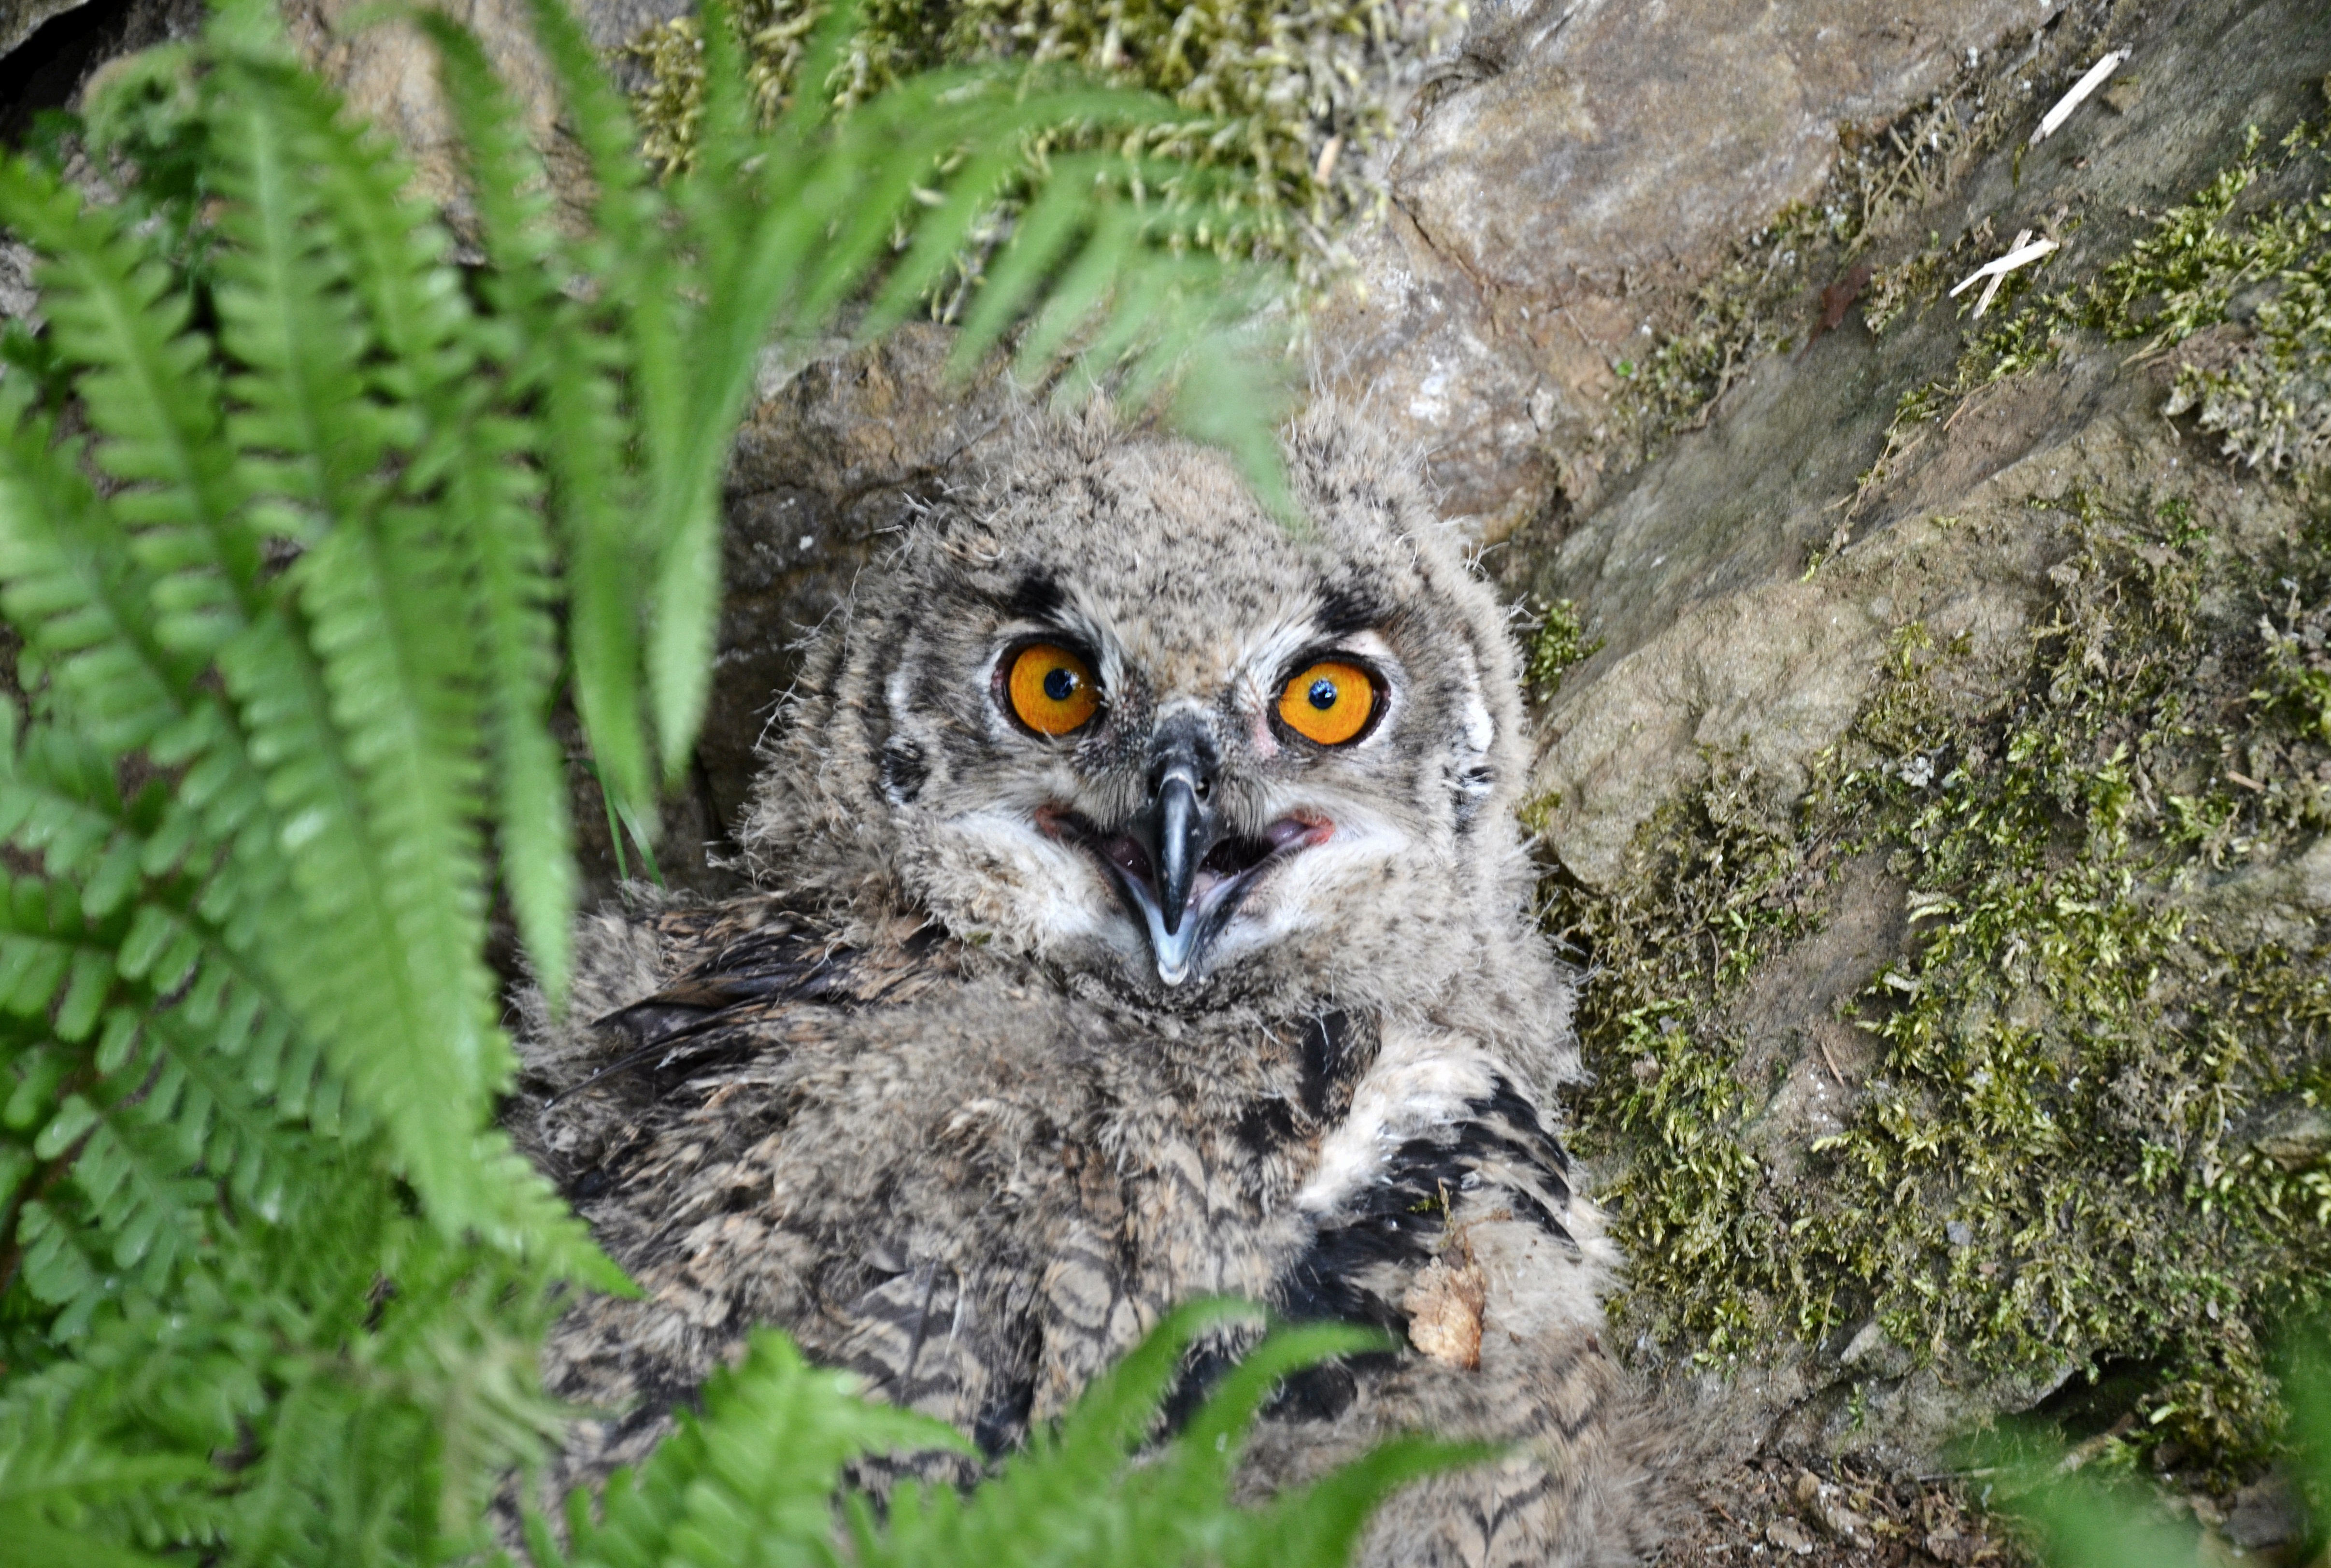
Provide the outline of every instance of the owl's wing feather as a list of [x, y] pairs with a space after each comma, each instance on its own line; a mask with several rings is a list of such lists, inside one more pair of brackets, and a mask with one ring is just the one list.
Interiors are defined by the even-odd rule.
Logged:
[[1395, 1431], [1423, 1430], [1511, 1446], [1506, 1459], [1411, 1488], [1381, 1513], [1361, 1557], [1374, 1568], [1568, 1568], [1636, 1561], [1663, 1530], [1666, 1423], [1651, 1416], [1597, 1336], [1611, 1256], [1594, 1207], [1579, 1194], [1572, 1161], [1527, 1094], [1469, 1040], [1418, 1033], [1392, 1040], [1359, 1089], [1360, 1112], [1346, 1122], [1346, 1149], [1365, 1152], [1358, 1174], [1314, 1197], [1318, 1216], [1308, 1245], [1280, 1278], [1277, 1304], [1292, 1317], [1327, 1317], [1377, 1326], [1411, 1342], [1399, 1352], [1315, 1367], [1289, 1381], [1257, 1433], [1250, 1459], [1254, 1482], [1269, 1490], [1314, 1478]]
[[1460, 1209], [1477, 1214], [1504, 1212], [1533, 1225], [1577, 1259], [1581, 1250], [1572, 1232], [1574, 1186], [1570, 1157], [1533, 1105], [1500, 1069], [1479, 1064], [1476, 1077], [1457, 1094], [1404, 1126], [1395, 1119], [1379, 1139], [1389, 1147], [1372, 1160], [1368, 1176], [1323, 1205], [1309, 1244], [1283, 1278], [1277, 1305], [1298, 1319], [1327, 1318], [1404, 1331], [1409, 1318], [1400, 1304], [1414, 1271], [1444, 1248]]

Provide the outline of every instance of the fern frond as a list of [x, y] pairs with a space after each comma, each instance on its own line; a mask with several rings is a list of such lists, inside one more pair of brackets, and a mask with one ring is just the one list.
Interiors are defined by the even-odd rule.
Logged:
[[1223, 1297], [1189, 1302], [1169, 1313], [1134, 1349], [1090, 1385], [1044, 1446], [1060, 1451], [1118, 1457], [1146, 1434], [1176, 1375], [1189, 1346], [1204, 1334], [1261, 1327], [1262, 1309], [1251, 1303]]
[[357, 259], [326, 244], [318, 212], [319, 197], [290, 98], [299, 90], [290, 72], [247, 67], [233, 69], [220, 95], [231, 107], [218, 117], [213, 133], [222, 151], [216, 177], [227, 204], [218, 223], [224, 237], [214, 298], [221, 321], [220, 345], [243, 366], [225, 388], [237, 404], [227, 423], [244, 488], [254, 498], [266, 531], [309, 543], [342, 523], [370, 515], [384, 498], [380, 464], [388, 446], [382, 412], [367, 399], [360, 364], [368, 345], [344, 271]]
[[1385, 1335], [1349, 1325], [1321, 1323], [1280, 1329], [1250, 1350], [1219, 1383], [1187, 1426], [1185, 1448], [1225, 1482], [1233, 1465], [1232, 1444], [1241, 1440], [1266, 1401], [1284, 1378], [1310, 1366], [1337, 1357], [1395, 1349]]
[[198, 1481], [208, 1468], [198, 1460], [177, 1455], [123, 1455], [88, 1439], [45, 1444], [28, 1431], [0, 1435], [0, 1563], [11, 1568], [72, 1563], [108, 1568], [131, 1564], [150, 1568], [156, 1559], [78, 1529], [90, 1513], [113, 1502]]
[[191, 654], [213, 652], [258, 603], [263, 563], [260, 539], [242, 516], [244, 500], [232, 452], [223, 440], [224, 398], [206, 340], [186, 331], [191, 309], [159, 256], [107, 210], [84, 208], [78, 195], [50, 176], [17, 160], [0, 160], [0, 222], [20, 232], [45, 258], [38, 279], [60, 354], [85, 369], [75, 384], [93, 423], [107, 433], [97, 461], [112, 477], [138, 487], [113, 500], [118, 517], [141, 530], [140, 557], [149, 571], [172, 579], [170, 593], [157, 595], [155, 633], [166, 646]]
[[1413, 1436], [1394, 1438], [1318, 1481], [1273, 1500], [1237, 1531], [1225, 1534], [1219, 1547], [1223, 1568], [1340, 1568], [1350, 1561], [1360, 1534], [1376, 1507], [1400, 1488], [1428, 1476], [1495, 1460], [1498, 1450], [1487, 1445], [1442, 1442]]
[[1092, 194], [1113, 161], [1088, 154], [1060, 157], [1051, 160], [1046, 179], [1017, 222], [1010, 242], [989, 265], [984, 284], [966, 312], [949, 361], [956, 374], [966, 372], [997, 346], [1006, 329], [1021, 318], [1046, 280], [1055, 272], [1085, 226]]
[[[57, 681], [57, 691], [90, 742], [111, 756], [145, 748], [161, 764], [187, 766], [176, 796], [144, 845], [138, 869], [150, 875], [167, 871], [203, 841], [222, 845], [260, 829], [264, 808], [262, 781], [214, 693], [198, 685], [202, 663], [163, 639], [172, 605], [208, 597], [214, 586], [199, 571], [173, 580], [148, 571], [111, 504], [101, 502], [75, 463], [78, 445], [57, 442], [46, 418], [22, 418], [22, 403], [0, 394], [0, 420], [15, 412], [21, 419], [0, 441], [0, 599]], [[59, 875], [86, 876], [83, 902], [94, 913], [109, 905], [127, 886], [126, 841], [108, 828], [109, 858], [95, 870], [79, 865], [53, 817], [88, 805], [22, 777], [3, 807], [8, 831], [24, 830]], [[107, 774], [110, 763], [95, 757], [77, 764], [84, 774]]]
[[829, 1561], [833, 1519], [832, 1498], [846, 1464], [869, 1453], [970, 1450], [967, 1441], [944, 1423], [858, 1398], [858, 1381], [846, 1373], [810, 1366], [785, 1336], [765, 1330], [754, 1335], [743, 1364], [714, 1374], [705, 1386], [702, 1414], [687, 1416], [634, 1478], [621, 1477], [607, 1488], [601, 1524], [578, 1512], [568, 1560], [577, 1568], [657, 1568], [669, 1562], [706, 1568], [757, 1563]]
[[116, 751], [135, 750], [187, 715], [186, 698], [200, 669], [198, 662], [162, 645], [153, 621], [157, 608], [152, 577], [131, 556], [128, 541], [73, 460], [76, 447], [58, 445], [52, 420], [27, 417], [21, 380], [0, 390], [0, 420], [8, 427], [0, 442], [0, 602], [17, 624], [33, 628], [41, 649], [64, 678], [96, 743]]
[[[502, 1196], [479, 1180], [469, 1132], [509, 1065], [492, 1020], [491, 984], [480, 959], [485, 927], [476, 715], [463, 638], [444, 635], [443, 605], [458, 602], [459, 578], [446, 537], [424, 509], [394, 501], [379, 471], [393, 422], [367, 395], [360, 363], [373, 343], [338, 269], [371, 254], [326, 253], [319, 204], [349, 204], [373, 148], [313, 135], [317, 107], [294, 72], [242, 66], [215, 121], [228, 247], [219, 260], [222, 344], [249, 367], [231, 383], [245, 404], [231, 426], [248, 489], [309, 546], [283, 579], [294, 603], [265, 603], [218, 660], [264, 770], [299, 898], [273, 946], [290, 960], [279, 980], [366, 1104], [385, 1117], [400, 1155], [442, 1224], [501, 1229]], [[317, 157], [347, 177], [320, 183], [310, 175]]]
[[[189, 1009], [186, 1017], [173, 1010], [148, 1016], [143, 1027], [157, 1070], [142, 1107], [157, 1122], [166, 1122], [182, 1141], [186, 1159], [225, 1184], [243, 1211], [271, 1225], [290, 1220], [304, 1195], [298, 1185], [304, 1163], [294, 1115], [283, 1098], [271, 1101], [253, 1074], [234, 1070], [238, 1055], [232, 1027], [209, 1033], [200, 1010]], [[261, 1040], [268, 1024], [260, 1023], [250, 1034]]]
[[[616, 816], [635, 833], [694, 742], [718, 600], [719, 485], [733, 429], [769, 344], [890, 322], [940, 277], [1047, 123], [1142, 125], [1157, 104], [972, 71], [914, 81], [838, 117], [809, 92], [764, 131], [720, 40], [698, 173], [667, 193], [645, 177], [623, 108], [560, 0], [534, 0], [538, 38], [595, 177], [586, 212], [555, 214], [521, 117], [469, 34], [429, 17], [465, 144], [490, 268], [472, 291], [395, 152], [296, 66], [270, 0], [222, 0], [195, 65], [168, 67], [171, 185], [91, 209], [51, 175], [0, 156], [0, 221], [43, 255], [42, 375], [0, 380], [0, 609], [24, 634], [28, 721], [0, 706], [0, 1556], [29, 1539], [96, 1561], [146, 1547], [225, 1561], [426, 1563], [482, 1554], [488, 1496], [541, 1450], [558, 1417], [535, 1387], [535, 1347], [571, 1288], [632, 1288], [490, 1117], [511, 1069], [485, 950], [490, 853], [497, 853], [536, 973], [557, 993], [574, 884], [562, 756], [547, 725], [563, 622], [579, 707]], [[947, 1561], [1027, 1550], [1180, 1560], [1229, 1529], [1232, 1440], [1278, 1371], [1347, 1341], [1323, 1335], [1258, 1353], [1199, 1418], [1219, 1447], [1133, 1457], [1190, 1339], [1241, 1308], [1185, 1312], [972, 1501], [906, 1490], [887, 1532], [859, 1516], [869, 1562]], [[830, 1557], [834, 1487], [858, 1456], [963, 1447], [946, 1429], [869, 1403], [773, 1337], [576, 1537], [578, 1561], [731, 1563], [770, 1552]], [[1144, 203], [1137, 165], [1096, 157], [1055, 166], [975, 314], [981, 350], [1035, 311], [1047, 355], [1101, 346], [1119, 360], [1093, 371], [1164, 394], [1231, 362], [1226, 320], [1249, 299], [1175, 253], [1208, 217]], [[90, 1496], [16, 1499], [5, 1480], [45, 1455], [90, 1456]], [[852, 31], [846, 5], [817, 30], [812, 70], [828, 70]], [[85, 442], [34, 406], [69, 388], [88, 420]], [[1288, 1513], [1290, 1544], [1329, 1527]]]
[[[585, 250], [610, 305], [587, 321], [608, 331], [595, 363], [568, 354], [554, 366], [552, 416], [565, 427], [548, 449], [570, 471], [555, 477], [571, 548], [577, 696], [598, 759], [625, 803], [637, 806], [655, 799], [654, 772], [649, 762], [647, 705], [640, 699], [647, 617], [639, 590], [642, 572], [653, 579], [666, 529], [638, 518], [661, 517], [613, 458], [626, 448], [632, 429], [649, 451], [676, 449], [690, 413], [684, 296], [689, 290], [681, 254], [671, 244], [669, 205], [636, 155], [637, 129], [572, 12], [559, 0], [529, 0], [529, 15], [571, 126], [588, 159], [596, 195], [590, 213], [598, 240]], [[631, 381], [632, 423], [614, 426], [605, 376], [619, 372]], [[515, 125], [515, 113], [499, 100], [492, 112], [504, 124]], [[665, 768], [675, 773], [680, 763], [667, 747]], [[657, 722], [656, 734], [669, 737], [671, 726]], [[577, 334], [580, 346], [591, 345], [589, 330]]]
[[[313, 85], [291, 79], [295, 103], [329, 192], [320, 214], [355, 262], [349, 276], [371, 318], [371, 337], [386, 350], [381, 388], [418, 419], [401, 490], [417, 504], [437, 499], [466, 601], [476, 618], [476, 645], [494, 783], [494, 822], [520, 935], [549, 995], [563, 995], [574, 895], [574, 858], [565, 771], [547, 724], [557, 667], [552, 549], [538, 510], [530, 424], [498, 412], [490, 370], [482, 363], [480, 326], [468, 310], [437, 217], [404, 197], [411, 172], [372, 131], [350, 128]], [[471, 133], [519, 140], [497, 81], [478, 57], [456, 96], [467, 108]], [[507, 275], [533, 284], [526, 305], [565, 302], [546, 282], [546, 252], [504, 256]], [[500, 213], [518, 203], [519, 167], [501, 167], [481, 182], [482, 204]], [[562, 355], [569, 324], [519, 309], [531, 336]], [[586, 447], [603, 457], [621, 443], [602, 428]], [[552, 447], [570, 433], [555, 419]], [[440, 45], [462, 34], [438, 27]]]
[[[648, 554], [634, 527], [633, 480], [622, 461], [631, 436], [619, 413], [618, 376], [626, 362], [620, 338], [560, 289], [573, 264], [550, 219], [546, 175], [524, 133], [519, 112], [471, 34], [433, 12], [418, 19], [437, 48], [447, 99], [461, 129], [486, 250], [495, 268], [487, 283], [500, 309], [520, 331], [511, 391], [540, 395], [545, 423], [538, 451], [548, 473], [551, 506], [566, 551], [576, 698], [600, 764], [627, 803], [654, 797], [640, 698], [641, 604], [637, 588]], [[655, 224], [656, 207], [636, 160], [624, 156], [613, 170], [599, 166], [599, 218], [620, 252]], [[586, 145], [604, 166], [619, 127], [592, 119], [593, 111], [621, 116], [621, 103], [574, 78], [573, 40], [561, 34], [548, 40], [553, 60], [566, 62], [567, 96]], [[530, 931], [528, 938], [550, 994], [561, 993], [564, 931], [557, 947]], [[543, 888], [530, 896], [541, 906], [572, 898], [567, 889]], [[513, 760], [528, 773], [554, 758], [524, 756]], [[517, 855], [517, 827], [505, 810], [503, 832]], [[528, 663], [535, 657], [514, 644], [505, 656]], [[515, 541], [513, 559], [532, 554], [532, 541]], [[559, 841], [566, 842], [561, 787]]]
[[488, 727], [500, 860], [520, 932], [538, 982], [553, 999], [564, 999], [568, 972], [569, 931], [576, 897], [569, 797], [564, 763], [548, 724], [557, 667], [551, 543], [533, 503], [539, 490], [519, 459], [526, 448], [523, 425], [480, 406], [462, 410], [458, 404], [447, 411], [462, 423], [461, 451], [447, 487], [462, 572], [480, 618], [479, 635], [489, 697]]
[[1333, 1325], [1281, 1332], [1263, 1339], [1224, 1380], [1187, 1430], [1148, 1451], [1136, 1451], [1157, 1421], [1159, 1404], [1200, 1335], [1252, 1329], [1259, 1314], [1249, 1303], [1199, 1302], [1168, 1317], [1118, 1367], [1089, 1387], [1055, 1432], [1038, 1434], [993, 1478], [966, 1496], [947, 1487], [901, 1487], [881, 1523], [861, 1503], [850, 1510], [852, 1544], [861, 1568], [939, 1568], [957, 1563], [1013, 1561], [1070, 1564], [1298, 1563], [1342, 1563], [1374, 1506], [1401, 1484], [1489, 1456], [1481, 1447], [1397, 1441], [1364, 1462], [1253, 1510], [1238, 1506], [1232, 1495], [1244, 1435], [1261, 1404], [1286, 1375], [1327, 1357], [1377, 1347], [1382, 1336]]
[[[186, 1174], [193, 1153], [171, 1136], [172, 1129], [137, 1114], [137, 1107], [117, 1104], [100, 1109], [75, 1096], [68, 1099], [49, 1130], [82, 1142], [72, 1165], [72, 1183], [87, 1203], [86, 1221], [105, 1237], [109, 1265], [108, 1295], [131, 1289], [152, 1297], [166, 1288], [176, 1269], [189, 1259], [203, 1236], [205, 1183]], [[77, 1136], [72, 1130], [84, 1115], [90, 1123]]]
[[[276, 1087], [273, 1074], [234, 1073], [227, 1066], [279, 1031], [265, 993], [196, 918], [116, 895], [93, 910], [91, 889], [145, 858], [139, 830], [158, 815], [158, 789], [125, 809], [101, 761], [37, 725], [19, 748], [0, 752], [0, 826], [17, 845], [40, 852], [53, 878], [85, 875], [81, 890], [64, 879], [0, 879], [0, 1003], [49, 1037], [51, 1053], [79, 1044], [62, 1097], [46, 1114], [28, 1101], [11, 1118], [36, 1128], [31, 1151], [70, 1178], [27, 1222], [28, 1279], [37, 1297], [64, 1310], [57, 1332], [76, 1333], [100, 1304], [131, 1289], [157, 1294], [204, 1244], [211, 1186], [187, 1174], [206, 1167], [246, 1204], [280, 1215], [299, 1155], [264, 1101]], [[105, 1244], [73, 1240], [84, 1229]]]
[[[409, 427], [401, 442], [410, 455], [398, 489], [414, 508], [435, 506], [418, 535], [423, 550], [444, 541], [451, 577], [440, 602], [469, 604], [475, 618], [475, 661], [492, 763], [494, 818], [521, 934], [549, 991], [562, 993], [572, 904], [571, 838], [564, 770], [547, 726], [556, 661], [550, 544], [538, 508], [530, 425], [497, 409], [491, 375], [480, 355], [481, 329], [468, 309], [442, 229], [431, 213], [404, 197], [411, 172], [376, 133], [349, 127], [312, 81], [290, 72], [280, 77], [281, 101], [296, 117], [325, 193], [318, 215], [353, 263], [348, 279], [368, 318], [370, 341], [379, 349], [378, 389]], [[425, 673], [434, 691], [455, 686], [470, 655], [441, 616], [433, 641], [446, 650], [445, 667]], [[440, 743], [448, 758], [469, 755], [474, 723], [459, 714]], [[400, 508], [384, 521], [414, 527], [417, 513]], [[419, 549], [384, 556], [385, 560], [414, 558]]]

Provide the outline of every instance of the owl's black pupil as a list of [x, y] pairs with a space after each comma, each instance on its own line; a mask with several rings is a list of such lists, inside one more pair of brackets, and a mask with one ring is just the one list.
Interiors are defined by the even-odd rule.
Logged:
[[1055, 702], [1065, 702], [1074, 695], [1079, 683], [1076, 675], [1067, 668], [1055, 668], [1045, 674], [1042, 679], [1042, 689], [1047, 698]]
[[1338, 693], [1336, 684], [1329, 679], [1323, 678], [1314, 681], [1308, 689], [1308, 697], [1310, 703], [1316, 709], [1324, 711], [1333, 708], [1337, 700]]

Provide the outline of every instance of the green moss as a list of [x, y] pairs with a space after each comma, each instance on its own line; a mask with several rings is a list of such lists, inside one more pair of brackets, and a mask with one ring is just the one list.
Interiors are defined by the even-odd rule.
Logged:
[[2268, 665], [2264, 683], [2251, 696], [2300, 733], [2331, 744], [2331, 610], [2319, 605], [2310, 610], [2300, 603], [2294, 589], [2278, 613], [2270, 613], [2261, 618], [2260, 631], [2268, 644]]
[[2236, 287], [2263, 285], [2266, 295], [2252, 307], [2250, 337], [2217, 356], [2197, 356], [2182, 363], [2167, 411], [2174, 415], [2193, 411], [2202, 429], [2222, 435], [2223, 451], [2252, 466], [2292, 475], [2310, 487], [2331, 462], [2331, 194], [2260, 215], [2246, 226], [2237, 263], [2203, 280], [2194, 313], [2212, 308], [2221, 318], [2236, 307]]
[[1762, 821], [1754, 802], [1755, 779], [1713, 755], [1708, 784], [1666, 802], [1633, 839], [1625, 874], [1607, 895], [1561, 883], [1551, 889], [1546, 921], [1565, 947], [1591, 958], [1594, 978], [1581, 999], [1578, 1027], [1594, 1082], [1577, 1110], [1575, 1141], [1601, 1172], [1600, 1197], [1611, 1208], [1630, 1254], [1632, 1288], [1622, 1312], [1630, 1327], [1715, 1360], [1757, 1345], [1772, 1334], [1774, 1292], [1788, 1272], [1786, 1226], [1757, 1159], [1738, 1135], [1755, 1097], [1734, 1073], [1741, 1050], [1709, 1022], [1718, 1002], [1778, 947], [1814, 928], [1812, 898], [1821, 877], [1787, 826]]
[[[1938, 678], [1968, 656], [1905, 628], [1886, 677], [1791, 823], [1756, 820], [1748, 782], [1725, 771], [1644, 827], [1627, 875], [1608, 895], [1559, 889], [1553, 923], [1589, 949], [1600, 972], [1581, 1020], [1594, 1084], [1579, 1104], [1583, 1145], [1604, 1162], [1616, 1226], [1634, 1261], [1622, 1316], [1635, 1331], [1710, 1359], [1788, 1339], [1831, 1339], [1873, 1317], [1891, 1340], [1952, 1374], [2031, 1379], [2107, 1356], [2152, 1365], [2143, 1434], [2225, 1466], [2256, 1453], [2274, 1427], [2273, 1389], [2260, 1347], [2276, 1311], [2320, 1295], [2331, 1261], [2331, 1137], [2307, 1133], [2331, 1094], [2331, 946], [2317, 922], [2273, 931], [2246, 921], [2228, 891], [2331, 830], [2331, 747], [2309, 685], [2331, 611], [2331, 520], [2261, 560], [2201, 528], [2181, 501], [2145, 504], [2077, 492], [2035, 499], [2073, 546], [2028, 665], [1979, 702]], [[1742, 1080], [1722, 1004], [1765, 957], [1820, 924], [1834, 867], [1875, 856], [1909, 889], [1910, 933], [1901, 951], [1844, 1008], [1876, 1051], [1842, 1128], [1813, 1145], [1799, 1180], [1774, 1177], [1752, 1131], [1767, 1087]], [[2261, 600], [2284, 606], [2260, 628]]]
[[1546, 604], [1526, 649], [1523, 675], [1525, 688], [1542, 699], [1557, 692], [1565, 671], [1593, 655], [1604, 645], [1603, 639], [1587, 639], [1575, 602], [1565, 598]]
[[[822, 90], [844, 108], [909, 71], [949, 62], [1016, 61], [1037, 66], [1064, 62], [1111, 82], [1161, 93], [1186, 113], [1125, 144], [1125, 148], [1221, 176], [1257, 223], [1239, 242], [1296, 260], [1315, 281], [1341, 263], [1333, 231], [1349, 215], [1378, 209], [1384, 199], [1378, 156], [1394, 130], [1393, 116], [1424, 61], [1452, 36], [1465, 16], [1460, 0], [1319, 0], [1296, 8], [1256, 0], [1117, 0], [1099, 5], [1061, 0], [874, 0], [863, 5], [850, 51]], [[695, 19], [687, 17], [649, 28], [631, 46], [651, 78], [634, 99], [649, 157], [668, 167], [689, 161], [701, 109], [701, 42]], [[818, 0], [740, 0], [738, 17], [764, 114], [773, 114], [793, 91], [808, 35], [827, 7]], [[1164, 183], [1170, 199], [1182, 177], [1168, 173]]]
[[1947, 255], [1941, 244], [1939, 233], [1930, 231], [1926, 247], [1895, 265], [1875, 271], [1864, 306], [1864, 322], [1874, 336], [1882, 335], [1899, 320], [1942, 294], [1942, 271]]

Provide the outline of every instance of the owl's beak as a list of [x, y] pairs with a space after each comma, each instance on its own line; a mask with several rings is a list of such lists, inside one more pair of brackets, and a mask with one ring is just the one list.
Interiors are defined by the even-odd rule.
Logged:
[[1315, 813], [1292, 814], [1270, 824], [1258, 837], [1242, 833], [1228, 822], [1219, 806], [1215, 752], [1210, 739], [1195, 727], [1184, 723], [1161, 732], [1152, 742], [1146, 798], [1122, 827], [1111, 832], [1067, 807], [1050, 806], [1037, 813], [1037, 826], [1047, 834], [1081, 843], [1096, 855], [1118, 888], [1128, 911], [1146, 935], [1161, 984], [1179, 987], [1202, 965], [1208, 946], [1231, 920], [1245, 893], [1267, 865], [1329, 839], [1334, 824]]
[[1156, 768], [1150, 804], [1136, 825], [1136, 832], [1156, 870], [1154, 889], [1127, 881], [1148, 930], [1160, 980], [1168, 986], [1180, 984], [1187, 976], [1206, 923], [1190, 908], [1192, 889], [1199, 869], [1222, 836], [1222, 814], [1212, 805], [1213, 771], [1195, 746], [1185, 740], [1168, 744]]

